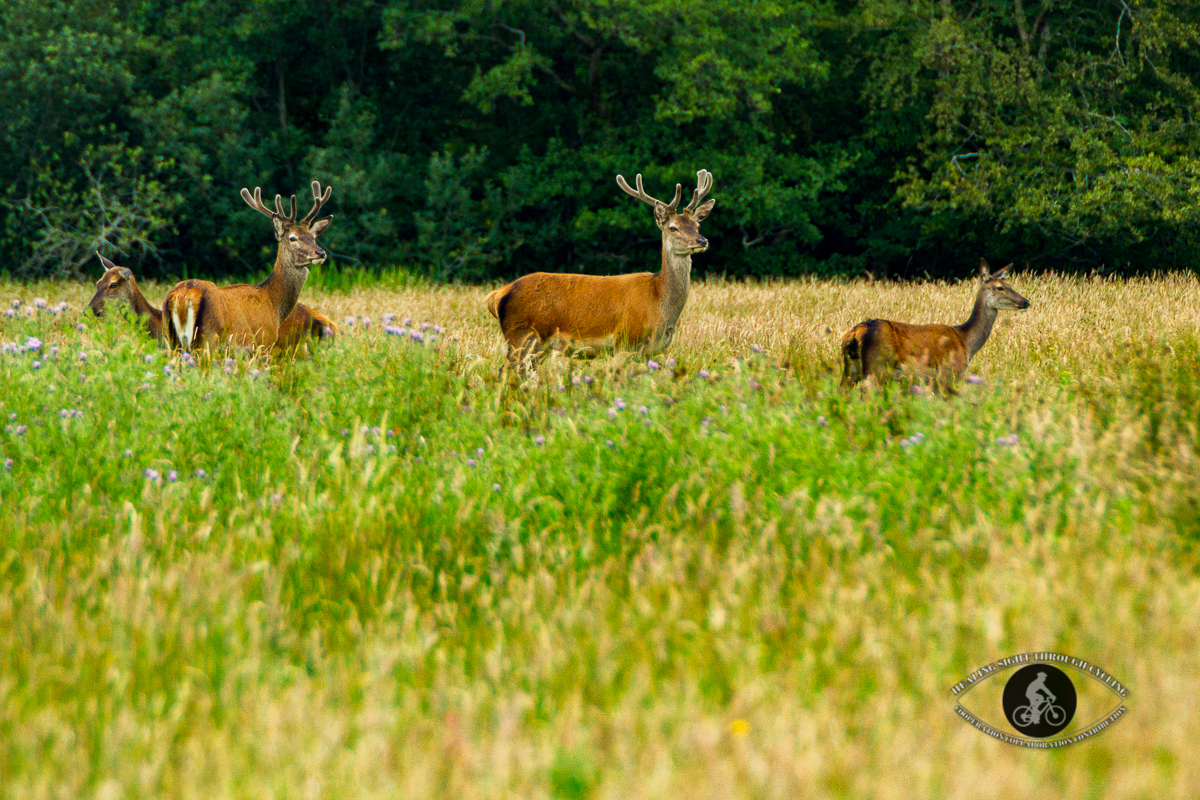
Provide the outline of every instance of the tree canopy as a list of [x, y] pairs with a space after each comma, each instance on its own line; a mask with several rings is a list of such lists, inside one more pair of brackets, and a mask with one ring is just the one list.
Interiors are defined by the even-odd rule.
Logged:
[[669, 196], [676, 181], [689, 190], [700, 167], [714, 172], [717, 209], [704, 226], [713, 247], [695, 268], [735, 276], [869, 274], [909, 277], [963, 275], [981, 255], [1044, 269], [1133, 272], [1200, 268], [1196, 205], [1199, 5], [1185, 0], [639, 0], [399, 0], [329, 4], [303, 0], [131, 0], [125, 3], [0, 0], [0, 253], [5, 271], [21, 277], [92, 274], [96, 248], [150, 276], [239, 275], [259, 271], [275, 243], [237, 195], [242, 186], [299, 195], [314, 177], [334, 187], [330, 251], [354, 269], [401, 265], [439, 279], [484, 280], [540, 270], [606, 273], [654, 268], [657, 234], [647, 212], [618, 191], [613, 177], [642, 173], [650, 193]]

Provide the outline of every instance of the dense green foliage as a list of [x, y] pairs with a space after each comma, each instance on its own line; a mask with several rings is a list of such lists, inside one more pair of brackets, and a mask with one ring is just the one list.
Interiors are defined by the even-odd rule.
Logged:
[[9, 273], [22, 276], [89, 273], [97, 246], [149, 275], [243, 274], [260, 270], [270, 257], [261, 222], [236, 196], [242, 185], [300, 194], [314, 176], [336, 188], [330, 246], [347, 267], [405, 264], [436, 278], [475, 280], [538, 270], [611, 272], [651, 266], [652, 228], [612, 181], [616, 173], [644, 172], [650, 193], [667, 196], [676, 180], [689, 188], [698, 167], [715, 173], [718, 209], [705, 228], [715, 246], [696, 268], [734, 275], [824, 274], [959, 275], [982, 254], [1041, 267], [1138, 271], [1200, 267], [1195, 199], [1198, 5], [1180, 0], [807, 0], [791, 3], [720, 0], [492, 0], [317, 3], [307, 0], [100, 3], [93, 0], [0, 0], [0, 259]]

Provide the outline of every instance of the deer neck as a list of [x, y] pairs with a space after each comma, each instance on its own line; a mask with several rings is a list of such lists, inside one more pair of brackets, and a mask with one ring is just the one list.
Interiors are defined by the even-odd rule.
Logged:
[[132, 283], [132, 307], [136, 315], [141, 316], [149, 316], [154, 319], [161, 320], [162, 313], [161, 310], [151, 305], [141, 292], [136, 283]]
[[987, 305], [985, 297], [985, 292], [981, 289], [976, 298], [972, 312], [967, 321], [957, 327], [963, 333], [969, 353], [969, 357], [973, 357], [983, 346], [989, 337], [992, 330], [998, 314], [997, 310]]
[[308, 269], [294, 266], [281, 242], [272, 274], [259, 286], [265, 291], [278, 312], [280, 324], [289, 316], [298, 301], [299, 296], [308, 274]]
[[673, 328], [685, 305], [688, 297], [692, 262], [691, 255], [680, 255], [670, 251], [664, 234], [661, 269], [656, 278], [660, 286], [663, 321], [665, 326]]

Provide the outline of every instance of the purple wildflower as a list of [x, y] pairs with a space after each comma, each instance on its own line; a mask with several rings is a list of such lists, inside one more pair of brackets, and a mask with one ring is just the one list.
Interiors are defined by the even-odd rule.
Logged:
[[485, 454], [485, 452], [484, 448], [480, 447], [475, 451], [477, 456], [482, 458]]
[[615, 447], [613, 440], [609, 439], [607, 439], [605, 445], [607, 448], [611, 449]]
[[41, 309], [47, 308], [48, 304], [44, 298], [35, 298], [34, 303], [34, 307]]
[[31, 367], [32, 369], [36, 370], [40, 369], [41, 365], [40, 361], [36, 360], [32, 362]]
[[824, 415], [817, 416], [816, 422], [819, 426], [826, 427], [828, 426], [828, 421]]
[[639, 406], [637, 410], [639, 414], [643, 415], [647, 415], [649, 412], [647, 406], [643, 405]]
[[651, 371], [656, 371], [660, 368], [660, 364], [653, 360], [647, 360], [647, 368]]
[[534, 443], [536, 446], [540, 446], [544, 445], [545, 441], [545, 436], [539, 435], [534, 439]]
[[966, 375], [966, 382], [972, 384], [980, 384], [984, 382], [984, 381], [980, 376], [972, 374]]
[[364, 316], [362, 319], [363, 326], [368, 329], [371, 325], [371, 318], [368, 316]]
[[672, 368], [676, 366], [677, 362], [675, 358], [671, 357], [666, 360], [666, 366]]
[[353, 327], [355, 323], [356, 319], [354, 316], [349, 316], [344, 319], [344, 324], [349, 328]]
[[626, 407], [626, 402], [621, 398], [619, 397], [614, 399], [614, 405], [617, 410], [624, 410]]
[[194, 476], [201, 479], [205, 478], [207, 474], [205, 470], [199, 468], [194, 471]]
[[592, 384], [594, 380], [592, 376], [584, 376], [583, 380], [586, 385], [588, 385]]
[[763, 349], [759, 344], [756, 343], [751, 346], [752, 351], [757, 354], [761, 353]]
[[271, 497], [271, 502], [277, 505], [281, 502], [283, 497], [281, 493], [273, 493]]
[[25, 424], [21, 424], [16, 426], [14, 433], [19, 436], [24, 434], [27, 430], [27, 426]]
[[40, 350], [43, 346], [42, 341], [33, 336], [28, 337], [24, 345], [26, 351]]
[[80, 352], [78, 358], [79, 361], [83, 362], [87, 360], [88, 356], [87, 352]]
[[499, 483], [494, 483], [492, 486], [492, 491], [497, 494], [500, 490], [500, 487], [501, 488]]
[[123, 454], [125, 458], [129, 458], [133, 456], [133, 452], [132, 449], [125, 449]]
[[173, 482], [177, 480], [178, 475], [176, 470], [170, 470], [167, 475], [168, 481]]
[[157, 481], [160, 477], [159, 473], [155, 470], [151, 468], [146, 468], [144, 471], [144, 477], [152, 481]]
[[251, 378], [257, 379], [262, 373], [262, 371], [256, 368], [251, 370], [249, 374]]
[[610, 419], [615, 419], [618, 413], [616, 408], [611, 407], [607, 409], [606, 415]]
[[14, 298], [11, 302], [11, 307], [14, 309], [19, 308], [21, 304], [21, 300]]
[[50, 356], [54, 357], [57, 356], [58, 352], [58, 347], [56, 346], [52, 346], [49, 352]]
[[15, 312], [11, 309], [7, 309], [3, 312], [3, 316], [10, 319], [15, 317]]
[[85, 330], [85, 327], [83, 323], [77, 323], [76, 326], [77, 331], [81, 332]]
[[10, 472], [12, 468], [13, 464], [13, 458], [6, 458], [4, 464], [4, 468], [6, 472]]
[[466, 462], [467, 467], [472, 467], [472, 468], [476, 466], [476, 462], [474, 458], [469, 458]]
[[706, 380], [710, 378], [710, 372], [705, 369], [701, 369], [699, 372], [699, 377]]
[[173, 368], [168, 364], [163, 366], [162, 370], [164, 375], [169, 376], [173, 374]]
[[911, 385], [911, 391], [913, 394], [920, 395], [924, 394], [924, 388], [919, 385]]

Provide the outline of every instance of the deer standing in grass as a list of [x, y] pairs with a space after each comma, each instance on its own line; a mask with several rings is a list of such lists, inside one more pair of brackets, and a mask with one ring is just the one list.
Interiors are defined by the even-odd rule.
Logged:
[[279, 245], [275, 264], [271, 274], [262, 284], [219, 286], [207, 281], [188, 280], [175, 285], [164, 300], [165, 336], [168, 346], [191, 350], [199, 345], [209, 350], [227, 344], [270, 346], [280, 342], [281, 327], [294, 309], [311, 265], [324, 262], [327, 254], [317, 243], [317, 238], [326, 230], [333, 217], [315, 220], [316, 215], [331, 196], [332, 188], [322, 191], [318, 182], [312, 181], [314, 203], [307, 215], [297, 223], [295, 195], [290, 198], [290, 212], [285, 214], [281, 197], [276, 195], [274, 212], [263, 204], [260, 189], [256, 188], [253, 195], [243, 187], [240, 195], [254, 209], [270, 219]]
[[[152, 337], [161, 342], [163, 335], [163, 315], [161, 310], [150, 303], [141, 292], [131, 270], [115, 265], [112, 261], [96, 253], [106, 271], [96, 285], [96, 292], [87, 306], [96, 317], [104, 316], [106, 303], [128, 304], [138, 317], [146, 317], [147, 329]], [[276, 349], [287, 351], [299, 348], [307, 338], [321, 339], [334, 334], [335, 328], [331, 319], [298, 303], [281, 326], [275, 345]]]
[[677, 183], [674, 199], [669, 205], [644, 193], [641, 174], [636, 175], [636, 191], [618, 174], [616, 181], [624, 192], [654, 208], [655, 221], [662, 232], [662, 265], [659, 272], [609, 276], [550, 273], [532, 273], [493, 291], [486, 298], [488, 310], [499, 322], [507, 344], [509, 361], [515, 365], [546, 347], [587, 354], [618, 348], [636, 349], [649, 356], [669, 346], [688, 296], [692, 255], [707, 250], [708, 242], [699, 232], [699, 226], [715, 206], [715, 200], [700, 203], [712, 187], [712, 174], [700, 169], [692, 200], [682, 211], [676, 212], [683, 188]]
[[939, 384], [953, 383], [963, 376], [971, 358], [983, 347], [990, 335], [999, 310], [1025, 310], [1031, 303], [1012, 289], [1005, 281], [1012, 264], [990, 274], [986, 260], [981, 260], [980, 283], [972, 313], [962, 325], [916, 325], [877, 319], [868, 320], [857, 325], [844, 335], [842, 341], [843, 372], [842, 387], [852, 386], [867, 378], [885, 381], [901, 368], [914, 368], [920, 371], [932, 371]]

